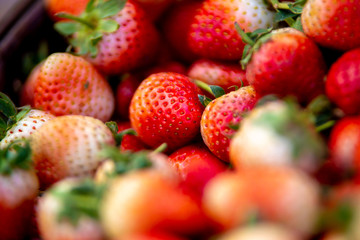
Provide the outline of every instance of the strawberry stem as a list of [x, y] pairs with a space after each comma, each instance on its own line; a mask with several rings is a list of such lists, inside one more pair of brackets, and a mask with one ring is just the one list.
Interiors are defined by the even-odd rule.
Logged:
[[237, 22], [233, 23], [235, 24], [235, 28], [240, 36], [241, 36], [243, 42], [250, 45], [251, 46], [253, 46], [255, 44], [255, 40], [254, 42], [241, 28], [240, 26]]
[[204, 82], [203, 82], [199, 80], [194, 80], [195, 84], [200, 88], [205, 91], [211, 94], [212, 95], [214, 95], [209, 85]]
[[90, 22], [85, 20], [85, 19], [69, 14], [65, 13], [60, 13], [56, 14], [57, 17], [64, 18], [75, 21], [76, 22], [78, 22], [88, 27], [93, 30], [96, 29], [96, 26]]

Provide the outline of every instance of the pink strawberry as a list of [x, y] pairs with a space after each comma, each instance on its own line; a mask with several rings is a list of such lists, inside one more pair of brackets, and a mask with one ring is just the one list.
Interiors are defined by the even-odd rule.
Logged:
[[251, 32], [260, 28], [271, 28], [274, 24], [274, 12], [268, 9], [268, 6], [261, 0], [205, 0], [195, 17], [190, 29], [188, 38], [190, 47], [193, 51], [203, 57], [212, 59], [225, 60], [239, 60], [242, 56], [244, 45], [234, 26], [234, 22], [238, 22], [241, 28], [246, 32]]
[[103, 121], [109, 120], [113, 112], [115, 102], [113, 93], [108, 82], [91, 64], [84, 59], [67, 53], [54, 53], [46, 59], [42, 66], [34, 87], [34, 106], [36, 108], [48, 111], [57, 116], [61, 115], [76, 114], [89, 116], [97, 118]]
[[35, 165], [42, 187], [47, 187], [56, 182], [64, 178], [71, 177], [78, 177], [91, 176], [100, 163], [103, 159], [98, 154], [104, 144], [115, 145], [115, 141], [109, 128], [101, 121], [92, 117], [76, 115], [69, 115], [55, 118], [45, 124], [37, 131], [32, 134], [31, 141], [31, 145], [33, 152], [33, 158]]
[[4, 149], [10, 144], [16, 141], [20, 140], [29, 139], [32, 133], [38, 129], [46, 122], [54, 118], [55, 116], [47, 112], [39, 110], [31, 109], [26, 107], [20, 108], [16, 108], [9, 98], [4, 94], [0, 92], [0, 101], [4, 103], [0, 112], [0, 149]]
[[360, 49], [355, 49], [347, 52], [343, 55], [331, 66], [327, 76], [326, 85], [326, 93], [330, 100], [333, 102], [346, 114], [356, 115], [360, 113], [360, 97], [358, 93], [360, 90], [360, 66], [359, 68], [360, 60]]
[[20, 105], [22, 106], [27, 105], [34, 106], [34, 90], [36, 79], [37, 79], [41, 69], [42, 63], [40, 63], [33, 68], [30, 74], [22, 87], [20, 97]]
[[238, 63], [229, 63], [214, 61], [207, 59], [201, 59], [194, 62], [190, 67], [188, 71], [188, 76], [191, 78], [202, 81], [209, 85], [215, 85], [221, 87], [228, 93], [234, 90], [236, 86], [239, 87], [248, 85], [246, 78], [246, 73], [241, 67]]
[[232, 136], [236, 131], [232, 128], [238, 125], [241, 121], [244, 115], [254, 107], [257, 100], [256, 94], [254, 90], [250, 85], [231, 92], [213, 100], [206, 106], [201, 119], [201, 134], [205, 144], [206, 144], [212, 153], [224, 161], [229, 162], [229, 152], [230, 140]]
[[318, 45], [340, 50], [350, 50], [360, 46], [360, 20], [358, 16], [360, 15], [360, 9], [358, 1], [350, 0], [308, 0], [304, 7], [301, 16], [301, 20], [304, 32], [307, 36], [315, 41]]
[[132, 126], [142, 141], [150, 146], [154, 148], [163, 143], [167, 143], [169, 151], [173, 150], [186, 144], [195, 138], [200, 133], [200, 120], [203, 108], [197, 96], [200, 92], [199, 88], [184, 75], [175, 73], [164, 72], [151, 75], [141, 83], [135, 93], [130, 106], [130, 119]]
[[57, 23], [56, 28], [60, 33], [69, 37], [69, 42], [74, 46], [77, 53], [86, 57], [98, 70], [107, 75], [123, 73], [145, 65], [151, 62], [157, 51], [159, 42], [159, 36], [153, 24], [146, 17], [144, 10], [131, 0], [126, 1], [112, 0], [106, 1], [90, 1], [83, 14], [78, 17], [66, 15], [60, 15], [60, 17], [66, 17], [76, 21], [71, 23], [66, 22], [62, 23]]
[[324, 79], [326, 71], [325, 63], [321, 53], [316, 44], [301, 32], [293, 28], [283, 28], [275, 31], [263, 37], [254, 45], [254, 49], [251, 58], [246, 67], [246, 77], [248, 81], [254, 88], [259, 96], [264, 96], [270, 94], [275, 94], [281, 96], [293, 95], [301, 102], [308, 102], [324, 91]]

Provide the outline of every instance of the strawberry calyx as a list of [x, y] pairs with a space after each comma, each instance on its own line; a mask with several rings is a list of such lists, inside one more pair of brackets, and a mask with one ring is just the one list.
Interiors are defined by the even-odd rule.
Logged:
[[125, 7], [126, 0], [107, 0], [109, 1], [101, 0], [90, 0], [84, 12], [79, 16], [77, 16], [65, 13], [58, 13], [57, 16], [71, 20], [72, 21], [59, 22], [54, 25], [55, 29], [61, 34], [69, 38], [70, 45], [77, 50], [77, 54], [82, 55], [86, 55], [88, 54], [92, 57], [96, 57], [98, 52], [97, 43], [101, 40], [104, 33], [111, 33], [117, 31], [120, 25], [114, 20], [108, 18], [115, 15]]
[[116, 122], [112, 121], [108, 121], [110, 122], [106, 122], [105, 124], [111, 131], [114, 137], [116, 144], [116, 146], [120, 146], [123, 138], [126, 135], [136, 135], [136, 133], [134, 129], [132, 128], [126, 129], [122, 131], [119, 132], [118, 126]]
[[30, 169], [32, 166], [31, 150], [29, 142], [25, 140], [17, 140], [19, 141], [15, 141], [10, 144], [4, 149], [0, 149], [0, 175], [11, 175], [12, 171], [17, 168], [17, 169], [21, 169], [26, 170]]
[[15, 105], [7, 95], [1, 92], [0, 93], [0, 140], [1, 140], [5, 137], [8, 130], [12, 128], [15, 124], [23, 118], [24, 118], [27, 113], [31, 110], [30, 106], [25, 106], [18, 108]]
[[249, 32], [245, 33], [244, 31], [236, 21], [235, 24], [235, 28], [238, 33], [241, 37], [243, 42], [246, 44], [244, 47], [242, 58], [240, 62], [241, 65], [243, 69], [245, 69], [247, 64], [249, 63], [252, 57], [253, 53], [257, 51], [261, 46], [262, 44], [266, 42], [271, 38], [271, 34], [272, 28], [264, 29], [258, 29], [252, 32]]
[[57, 213], [57, 219], [59, 222], [64, 221], [69, 221], [73, 226], [77, 226], [80, 218], [84, 216], [92, 219], [99, 220], [99, 209], [101, 200], [104, 193], [106, 189], [106, 185], [97, 185], [93, 180], [89, 179], [84, 179], [80, 181], [72, 183], [63, 183], [55, 186], [51, 189], [49, 191], [52, 196], [54, 196], [59, 203], [60, 207]]
[[280, 2], [277, 0], [269, 0], [273, 7], [276, 11], [275, 18], [275, 22], [279, 23], [280, 22], [286, 22], [289, 26], [301, 31], [302, 31], [301, 18], [301, 14], [304, 6], [307, 0], [297, 0], [293, 2]]
[[[225, 91], [222, 87], [215, 85], [209, 85], [202, 81], [198, 80], [194, 80], [194, 82], [198, 87], [206, 92], [207, 92], [216, 98], [223, 96], [226, 92]], [[198, 96], [199, 100], [204, 107], [205, 107], [214, 99], [211, 99], [208, 97], [204, 95], [198, 94]]]
[[312, 127], [311, 117], [306, 111], [301, 109], [299, 105], [291, 98], [287, 98], [287, 99], [275, 101], [283, 106], [276, 111], [272, 110], [265, 111], [254, 119], [253, 118], [252, 124], [270, 129], [280, 136], [282, 136], [289, 140], [292, 144], [292, 156], [296, 161], [304, 153], [308, 152], [310, 150], [316, 155], [316, 159], [323, 160], [326, 153], [326, 148], [325, 144], [312, 130], [311, 125]]

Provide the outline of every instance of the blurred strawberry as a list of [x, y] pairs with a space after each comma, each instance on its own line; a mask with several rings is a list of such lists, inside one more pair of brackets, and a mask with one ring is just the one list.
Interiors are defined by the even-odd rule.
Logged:
[[171, 4], [174, 1], [172, 0], [134, 0], [138, 5], [144, 9], [147, 15], [147, 19], [148, 18], [153, 21], [157, 20], [167, 9]]
[[84, 59], [67, 53], [54, 53], [46, 59], [42, 66], [34, 87], [34, 107], [40, 109], [48, 111], [57, 116], [61, 115], [76, 114], [89, 116], [97, 118], [103, 121], [109, 120], [113, 113], [115, 101], [113, 92], [107, 80], [88, 62]]
[[56, 14], [61, 13], [66, 13], [78, 16], [79, 15], [85, 10], [87, 4], [88, 4], [89, 0], [79, 0], [75, 1], [71, 0], [43, 0], [45, 7], [46, 10], [48, 14], [54, 21], [58, 21], [62, 20], [62, 21], [66, 20], [66, 19], [56, 16]]
[[201, 59], [196, 61], [189, 67], [188, 74], [189, 77], [204, 82], [209, 85], [215, 85], [220, 87], [224, 89], [226, 93], [228, 93], [235, 90], [235, 86], [239, 87], [248, 85], [248, 81], [246, 79], [246, 73], [241, 67], [238, 63], [227, 63], [218, 61], [214, 61], [207, 59]]
[[22, 106], [27, 105], [34, 106], [34, 93], [35, 83], [40, 73], [40, 68], [41, 70], [42, 63], [41, 63], [37, 65], [36, 65], [31, 72], [27, 78], [23, 86], [22, 87], [20, 97], [20, 105]]

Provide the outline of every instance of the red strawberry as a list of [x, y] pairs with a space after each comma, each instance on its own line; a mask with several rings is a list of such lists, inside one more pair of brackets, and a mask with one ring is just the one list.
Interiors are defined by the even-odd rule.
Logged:
[[31, 156], [31, 150], [28, 144], [22, 146], [14, 144], [11, 144], [4, 149], [0, 149], [0, 226], [0, 239], [4, 240], [11, 239], [25, 239], [31, 231], [29, 224], [31, 220], [35, 201], [39, 191], [39, 183], [35, 172], [32, 167]]
[[146, 144], [142, 142], [138, 136], [134, 135], [127, 134], [123, 136], [120, 146], [120, 150], [123, 151], [129, 151], [136, 152], [142, 150], [148, 149], [149, 148]]
[[252, 166], [254, 167], [244, 169], [239, 172], [229, 172], [220, 174], [213, 178], [207, 185], [204, 191], [203, 203], [205, 210], [213, 220], [217, 222], [221, 225], [223, 230], [231, 229], [245, 223], [256, 216], [263, 220], [278, 223], [287, 227], [304, 237], [311, 236], [315, 229], [319, 212], [320, 202], [320, 189], [318, 183], [306, 174], [294, 168], [281, 166]]
[[85, 55], [88, 61], [95, 65], [97, 69], [106, 74], [115, 74], [124, 73], [133, 69], [138, 68], [152, 61], [154, 56], [157, 51], [159, 42], [159, 36], [153, 24], [147, 19], [144, 11], [132, 1], [107, 0], [109, 1], [90, 1], [85, 11], [79, 18], [71, 16], [65, 16], [75, 20], [70, 26], [68, 22], [62, 23], [57, 23], [56, 28], [62, 34], [70, 37], [69, 41], [75, 48], [78, 54]]
[[43, 0], [45, 7], [46, 10], [50, 17], [55, 21], [63, 20], [65, 19], [56, 16], [56, 14], [65, 12], [69, 14], [75, 15], [79, 15], [84, 11], [89, 0], [79, 0], [75, 1], [69, 0]]
[[211, 152], [224, 161], [229, 162], [229, 152], [230, 140], [232, 136], [236, 131], [232, 127], [239, 125], [244, 115], [253, 108], [257, 100], [255, 91], [250, 85], [231, 92], [215, 99], [206, 106], [201, 119], [201, 134], [205, 144], [207, 145]]
[[345, 50], [354, 49], [352, 48], [360, 47], [360, 20], [358, 16], [360, 15], [360, 7], [358, 1], [350, 0], [308, 0], [304, 7], [301, 16], [301, 20], [304, 32], [308, 36], [320, 45], [334, 49]]
[[248, 81], [255, 89], [259, 96], [271, 94], [276, 94], [280, 96], [293, 95], [301, 102], [308, 102], [324, 91], [324, 78], [326, 71], [324, 60], [320, 51], [314, 42], [308, 38], [301, 32], [292, 28], [283, 28], [273, 32], [260, 39], [259, 47], [254, 46], [254, 52], [246, 69], [246, 77]]
[[166, 15], [162, 24], [163, 35], [169, 44], [176, 57], [184, 61], [188, 62], [192, 62], [198, 58], [197, 54], [192, 51], [186, 39], [189, 34], [190, 27], [194, 17], [198, 9], [201, 5], [201, 2], [191, 1], [190, 2], [180, 3], [175, 4], [168, 10]]
[[122, 78], [120, 83], [117, 85], [116, 94], [116, 109], [118, 114], [121, 118], [126, 120], [129, 119], [129, 108], [131, 100], [136, 90], [140, 83], [140, 80], [133, 74], [125, 74]]
[[159, 18], [165, 11], [173, 1], [174, 0], [134, 0], [136, 3], [146, 11], [147, 17], [148, 18], [153, 21]]
[[0, 149], [4, 149], [10, 144], [16, 141], [23, 139], [29, 139], [32, 133], [38, 129], [46, 122], [55, 117], [51, 114], [40, 110], [31, 109], [26, 107], [20, 108], [16, 108], [13, 102], [4, 94], [0, 92], [0, 102], [2, 103], [1, 107], [0, 116]]
[[204, 188], [208, 181], [219, 173], [224, 172], [228, 167], [220, 161], [217, 157], [207, 150], [206, 146], [198, 144], [192, 144], [179, 149], [173, 153], [169, 156], [169, 160], [171, 163], [177, 170], [179, 174], [184, 185], [194, 191], [201, 196]]
[[130, 119], [132, 126], [142, 141], [152, 147], [156, 147], [163, 143], [167, 143], [169, 150], [173, 150], [186, 144], [199, 134], [200, 120], [203, 109], [197, 95], [200, 91], [195, 84], [191, 82], [189, 78], [183, 75], [175, 73], [163, 73], [153, 74], [142, 82], [135, 93], [130, 106]]
[[327, 76], [326, 85], [326, 93], [330, 100], [336, 104], [346, 114], [350, 114], [355, 115], [360, 113], [360, 96], [357, 94], [360, 90], [360, 66], [359, 68], [360, 60], [360, 49], [355, 49], [347, 52], [343, 55], [331, 66]]
[[75, 240], [79, 239], [100, 240], [105, 238], [99, 219], [99, 206], [102, 196], [103, 191], [100, 186], [96, 186], [91, 180], [83, 180], [67, 179], [59, 182], [53, 186], [43, 194], [39, 201], [37, 213], [37, 219], [42, 240]]
[[356, 161], [356, 150], [360, 145], [360, 117], [345, 117], [338, 121], [332, 130], [330, 134], [328, 145], [331, 157], [330, 160], [336, 167], [340, 174], [345, 175], [349, 173], [353, 173], [358, 171], [360, 166], [360, 161], [358, 164]]
[[241, 122], [240, 127], [231, 140], [230, 147], [230, 161], [236, 169], [240, 169], [260, 165], [282, 165], [295, 166], [309, 173], [314, 173], [321, 165], [326, 155], [327, 151], [324, 140], [316, 130], [307, 113], [301, 109], [296, 103], [289, 101], [287, 102], [279, 100], [268, 102], [253, 109]]
[[47, 187], [59, 180], [69, 177], [78, 177], [91, 176], [100, 163], [103, 159], [98, 155], [99, 151], [103, 148], [103, 144], [115, 145], [115, 141], [111, 132], [106, 125], [99, 120], [91, 117], [75, 115], [69, 115], [55, 118], [45, 124], [37, 131], [32, 134], [31, 141], [31, 145], [33, 152], [33, 158], [40, 182], [43, 187]]
[[238, 63], [234, 64], [221, 62], [208, 60], [209, 59], [202, 59], [194, 62], [190, 67], [188, 73], [188, 77], [204, 82], [209, 85], [215, 85], [221, 87], [228, 93], [234, 90], [234, 86], [240, 87], [244, 85], [244, 86], [248, 85], [246, 78], [246, 73], [241, 67]]
[[103, 76], [99, 74], [97, 70], [88, 62], [84, 59], [67, 53], [54, 53], [47, 58], [42, 66], [34, 87], [34, 104], [35, 108], [46, 110], [57, 116], [61, 115], [76, 114], [89, 116], [97, 118], [103, 121], [109, 120], [114, 110], [114, 96], [109, 84]]
[[274, 22], [274, 12], [268, 9], [268, 6], [261, 0], [205, 0], [198, 13], [196, 14], [189, 33], [189, 43], [192, 50], [203, 57], [207, 58], [223, 60], [240, 60], [243, 52], [244, 44], [234, 26], [234, 22], [238, 22], [242, 29], [246, 32], [251, 32], [261, 28], [269, 28], [273, 26]]

